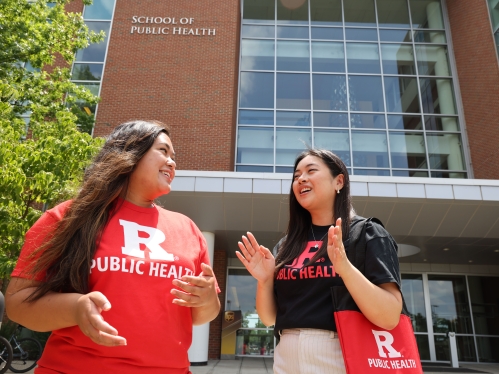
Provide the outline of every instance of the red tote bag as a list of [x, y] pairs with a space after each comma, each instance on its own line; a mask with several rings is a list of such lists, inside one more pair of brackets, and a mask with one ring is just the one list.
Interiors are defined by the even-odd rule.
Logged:
[[[385, 330], [373, 324], [362, 314], [344, 285], [339, 287], [332, 287], [331, 292], [335, 308], [334, 317], [345, 363], [347, 374], [381, 373], [392, 374], [423, 374], [418, 350], [412, 324], [404, 301], [403, 308], [398, 325], [393, 330]], [[381, 224], [378, 220], [370, 218], [356, 225], [351, 233], [351, 244], [348, 255], [351, 262], [363, 273], [364, 267], [366, 245], [365, 240], [365, 230], [366, 222], [373, 220]]]

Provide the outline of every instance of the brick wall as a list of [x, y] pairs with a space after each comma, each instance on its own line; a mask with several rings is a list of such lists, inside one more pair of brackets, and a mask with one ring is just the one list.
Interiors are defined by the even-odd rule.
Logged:
[[447, 0], [447, 5], [451, 27], [451, 32], [464, 111], [474, 177], [478, 179], [499, 179], [499, 67], [486, 0]]
[[221, 343], [221, 333], [222, 319], [225, 303], [226, 270], [227, 264], [227, 255], [225, 250], [214, 250], [214, 262], [213, 267], [216, 278], [221, 291], [219, 297], [221, 305], [221, 311], [217, 317], [210, 324], [210, 332], [208, 354], [209, 359], [220, 359]]
[[[233, 171], [235, 122], [235, 102], [237, 82], [240, 8], [238, 1], [204, 0], [200, 2], [185, 0], [162, 2], [151, 0], [117, 0], [104, 75], [94, 134], [98, 136], [106, 135], [119, 123], [133, 119], [157, 119], [172, 126], [172, 139], [177, 156], [177, 168], [187, 170], [212, 170]], [[133, 24], [133, 16], [175, 18], [176, 25], [151, 23]], [[202, 33], [202, 28], [215, 29], [215, 36], [173, 35], [174, 27], [187, 28]], [[150, 27], [151, 34], [131, 34], [131, 26]], [[155, 32], [167, 27], [168, 35], [153, 35], [152, 27], [156, 27]], [[180, 18], [194, 19], [191, 24], [180, 25]]]

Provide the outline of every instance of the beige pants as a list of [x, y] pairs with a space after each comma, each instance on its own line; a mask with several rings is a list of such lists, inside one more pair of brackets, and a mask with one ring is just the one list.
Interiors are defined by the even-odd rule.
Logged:
[[274, 374], [345, 374], [346, 372], [339, 340], [336, 333], [330, 331], [314, 329], [287, 329], [282, 332], [279, 344], [276, 346], [274, 356]]

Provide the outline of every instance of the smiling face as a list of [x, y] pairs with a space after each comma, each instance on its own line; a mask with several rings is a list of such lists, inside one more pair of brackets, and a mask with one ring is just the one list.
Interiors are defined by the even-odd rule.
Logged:
[[175, 155], [172, 143], [169, 137], [164, 133], [160, 133], [151, 147], [144, 155], [137, 164], [130, 177], [126, 200], [140, 206], [151, 206], [152, 200], [162, 195], [169, 193], [171, 189], [171, 183], [174, 178], [176, 165], [174, 160]]
[[297, 165], [294, 173], [294, 177], [292, 186], [294, 195], [301, 206], [310, 212], [313, 216], [319, 213], [330, 215], [332, 218], [332, 213], [337, 192], [343, 188], [344, 175], [340, 174], [334, 178], [325, 162], [319, 157], [308, 155], [301, 160]]

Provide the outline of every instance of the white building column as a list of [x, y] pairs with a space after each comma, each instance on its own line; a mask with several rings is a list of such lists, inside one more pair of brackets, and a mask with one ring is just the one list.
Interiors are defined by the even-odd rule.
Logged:
[[[202, 325], [197, 326], [193, 326], [192, 343], [188, 351], [189, 360], [192, 365], [198, 366], [207, 365], [208, 359], [209, 336], [209, 332], [210, 322]], [[211, 266], [213, 267], [214, 248], [215, 234], [210, 232], [202, 232], [203, 235], [207, 243]]]

